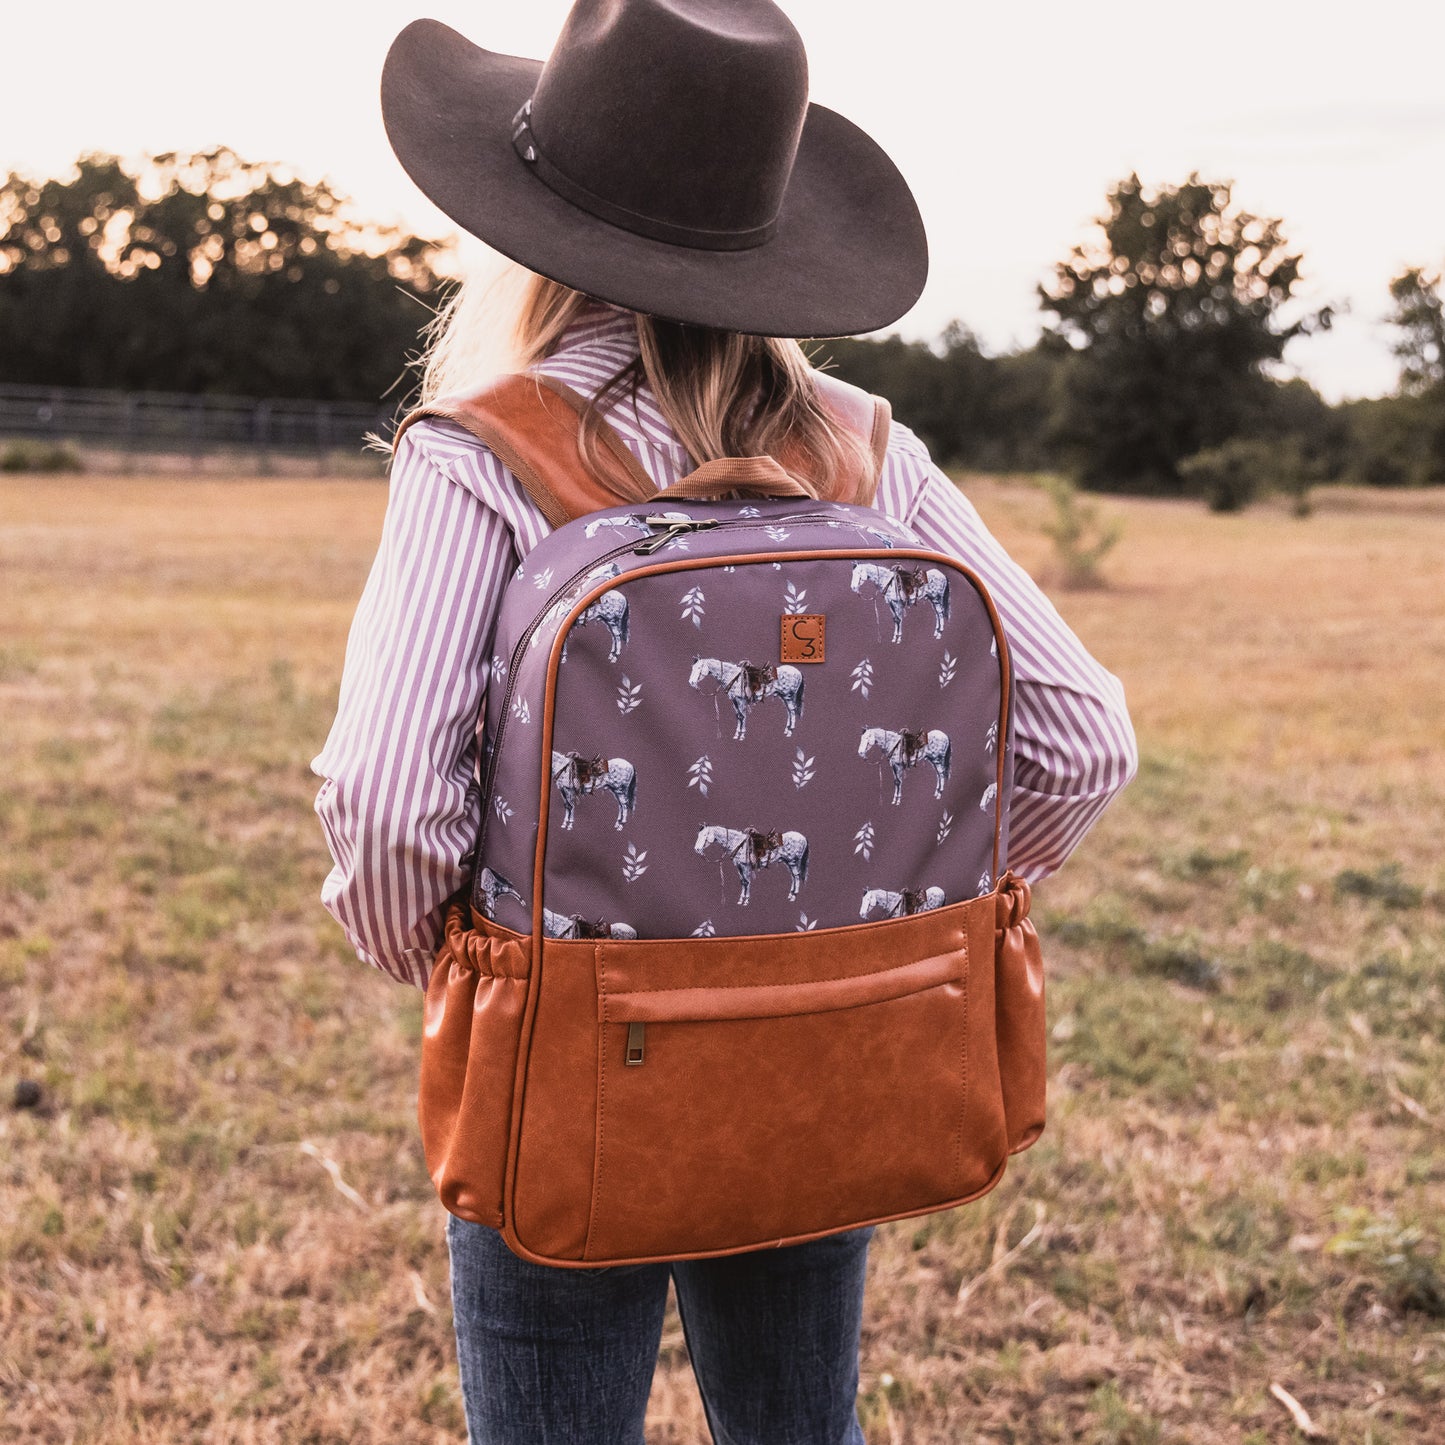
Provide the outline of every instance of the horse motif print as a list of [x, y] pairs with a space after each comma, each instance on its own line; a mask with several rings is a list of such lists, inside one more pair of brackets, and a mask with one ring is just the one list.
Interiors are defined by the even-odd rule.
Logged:
[[741, 883], [740, 906], [748, 906], [753, 875], [779, 861], [787, 868], [790, 878], [788, 901], [795, 901], [807, 876], [809, 846], [807, 838], [799, 832], [764, 832], [751, 828], [735, 829], [705, 824], [700, 830], [695, 843], [695, 853], [706, 858], [714, 848], [733, 862]]
[[933, 886], [918, 890], [891, 891], [883, 889], [869, 889], [864, 893], [859, 918], [866, 920], [879, 909], [883, 910], [883, 918], [894, 918], [932, 910], [944, 906], [945, 892], [941, 887]]
[[[616, 662], [629, 635], [629, 605], [625, 595], [615, 590], [608, 590], [589, 603], [573, 621], [572, 628], [582, 627], [600, 619], [610, 634], [608, 662]], [[617, 577], [621, 570], [616, 562], [608, 562], [592, 569], [573, 587], [555, 600], [542, 616], [533, 634], [530, 646], [534, 647], [550, 632], [581, 595], [597, 581]], [[572, 634], [564, 638], [560, 661], [565, 663]]]
[[495, 910], [499, 899], [505, 896], [511, 897], [525, 909], [527, 905], [519, 892], [510, 881], [490, 868], [483, 866], [479, 873], [477, 886], [481, 896], [480, 911], [488, 920], [495, 921]]
[[932, 604], [935, 615], [934, 639], [942, 638], [944, 623], [950, 614], [950, 585], [948, 577], [938, 568], [898, 564], [885, 566], [869, 562], [858, 562], [853, 565], [850, 587], [854, 594], [865, 597], [864, 586], [873, 588], [872, 596], [882, 596], [890, 611], [893, 622], [892, 643], [901, 643], [904, 613], [924, 599]]
[[866, 761], [875, 749], [880, 750], [892, 771], [894, 787], [891, 802], [895, 806], [900, 804], [904, 772], [923, 761], [931, 762], [936, 774], [935, 798], [941, 798], [949, 775], [951, 759], [951, 741], [943, 730], [914, 731], [908, 730], [895, 731], [879, 727], [868, 727], [863, 730], [857, 755]]
[[618, 813], [614, 826], [618, 831], [623, 828], [635, 808], [636, 788], [635, 768], [626, 758], [583, 757], [574, 751], [564, 752], [553, 751], [551, 755], [551, 776], [565, 803], [565, 812], [561, 827], [569, 831], [573, 826], [575, 805], [578, 797], [594, 793], [600, 789], [609, 792], [617, 803]]
[[715, 683], [714, 694], [725, 693], [734, 708], [736, 719], [734, 740], [745, 739], [748, 714], [752, 707], [769, 698], [777, 697], [785, 703], [786, 713], [783, 737], [791, 737], [801, 717], [804, 698], [804, 676], [800, 669], [790, 665], [754, 664], [747, 660], [735, 662], [695, 656], [689, 678], [690, 686], [701, 691], [704, 682], [710, 680]]
[[576, 914], [566, 915], [543, 908], [543, 927], [545, 936], [556, 939], [571, 940], [600, 939], [604, 938], [630, 940], [637, 939], [636, 930], [626, 923], [608, 923], [601, 920], [589, 921]]

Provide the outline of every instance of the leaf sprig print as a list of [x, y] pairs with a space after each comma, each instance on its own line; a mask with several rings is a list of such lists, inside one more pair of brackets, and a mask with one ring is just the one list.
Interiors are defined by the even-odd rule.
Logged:
[[525, 697], [520, 695], [514, 700], [511, 710], [512, 715], [522, 724], [529, 724], [531, 717], [529, 703]]
[[701, 586], [693, 586], [681, 598], [681, 616], [683, 620], [690, 620], [694, 626], [700, 628], [702, 619], [705, 614], [705, 597]]
[[646, 872], [648, 866], [644, 861], [647, 855], [647, 850], [638, 851], [635, 844], [628, 844], [627, 853], [622, 865], [622, 871], [625, 881], [634, 882]]
[[865, 701], [869, 698], [873, 680], [873, 668], [870, 660], [865, 657], [853, 668], [850, 675], [852, 679], [851, 690], [859, 692]]
[[945, 810], [939, 824], [936, 837], [937, 844], [942, 844], [948, 837], [951, 831], [954, 819], [949, 811]]
[[871, 821], [864, 823], [854, 836], [854, 853], [862, 856], [865, 861], [870, 861], [872, 854], [875, 838], [874, 828]]
[[543, 590], [551, 583], [553, 576], [553, 570], [550, 566], [545, 568], [542, 572], [534, 575], [533, 581], [537, 589]]
[[806, 605], [806, 589], [801, 589], [791, 582], [785, 588], [785, 609], [790, 612], [801, 612]]
[[701, 796], [707, 797], [712, 780], [712, 765], [709, 755], [702, 755], [688, 767], [689, 780], [688, 787], [696, 787]]
[[515, 811], [499, 793], [493, 800], [493, 813], [505, 827]]
[[620, 712], [625, 716], [629, 714], [641, 704], [642, 683], [633, 683], [628, 676], [624, 674], [617, 689], [616, 704]]
[[807, 785], [815, 775], [816, 756], [807, 756], [802, 748], [797, 748], [792, 768], [792, 778], [795, 788], [801, 789]]
[[940, 689], [946, 688], [955, 678], [957, 667], [957, 660], [945, 649], [942, 658], [938, 678]]
[[692, 931], [691, 936], [696, 937], [710, 937], [715, 936], [715, 926], [710, 918], [704, 920]]

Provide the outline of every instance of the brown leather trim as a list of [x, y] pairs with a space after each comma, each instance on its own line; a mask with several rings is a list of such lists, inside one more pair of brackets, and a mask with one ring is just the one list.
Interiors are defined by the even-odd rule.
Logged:
[[649, 989], [599, 995], [599, 1019], [603, 1022], [691, 1021], [758, 1018], [830, 1012], [893, 999], [965, 978], [967, 966], [966, 948], [866, 974], [844, 976], [807, 982], [691, 988]]

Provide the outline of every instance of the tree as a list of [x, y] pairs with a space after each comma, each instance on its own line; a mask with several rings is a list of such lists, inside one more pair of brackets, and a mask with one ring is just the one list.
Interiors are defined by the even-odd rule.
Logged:
[[1394, 307], [1387, 320], [1402, 333], [1391, 347], [1401, 364], [1400, 390], [1408, 395], [1419, 395], [1445, 384], [1445, 304], [1441, 295], [1442, 274], [1416, 267], [1407, 269], [1391, 281], [1389, 290]]
[[199, 155], [163, 154], [130, 171], [116, 156], [84, 155], [70, 179], [36, 182], [12, 173], [0, 186], [0, 381], [377, 402], [396, 384], [442, 280], [432, 266], [442, 249], [436, 243], [361, 222], [327, 182], [307, 183], [276, 164], [251, 164], [225, 148]]
[[1040, 469], [1053, 463], [1048, 436], [1055, 399], [1058, 362], [1055, 354], [1038, 348], [1001, 355], [986, 355], [972, 330], [953, 320], [935, 342], [906, 341], [895, 335], [876, 340], [832, 340], [819, 349], [819, 360], [833, 365], [842, 378], [890, 399], [898, 419], [916, 432], [939, 463], [988, 470]]
[[1328, 306], [1286, 324], [1280, 313], [1299, 285], [1302, 256], [1287, 247], [1280, 220], [1257, 217], [1234, 206], [1231, 182], [1203, 181], [1195, 172], [1180, 186], [1146, 187], [1135, 173], [1112, 186], [1097, 235], [1076, 246], [1038, 293], [1050, 334], [1070, 348], [1057, 431], [1085, 487], [1136, 491], [1184, 490], [1178, 464], [1182, 458], [1263, 425], [1273, 388], [1266, 367], [1278, 361], [1291, 338], [1331, 323]]

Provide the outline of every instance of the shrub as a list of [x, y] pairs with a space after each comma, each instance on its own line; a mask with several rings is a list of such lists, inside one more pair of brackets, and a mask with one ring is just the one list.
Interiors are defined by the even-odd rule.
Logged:
[[0, 472], [47, 472], [84, 471], [84, 465], [79, 453], [66, 443], [17, 440], [10, 443], [0, 454]]
[[1291, 499], [1291, 509], [1296, 516], [1308, 516], [1311, 510], [1309, 491], [1312, 479], [1297, 439], [1234, 438], [1218, 446], [1202, 450], [1181, 461], [1179, 471], [1191, 489], [1204, 498], [1210, 510], [1223, 513], [1241, 510], [1257, 497], [1280, 492]]
[[1091, 588], [1106, 585], [1099, 569], [1103, 559], [1122, 537], [1122, 523], [1117, 520], [1106, 523], [1100, 521], [1095, 506], [1081, 502], [1075, 485], [1059, 474], [1045, 473], [1038, 479], [1051, 505], [1051, 515], [1042, 529], [1053, 542], [1060, 569], [1062, 585], [1067, 588]]

